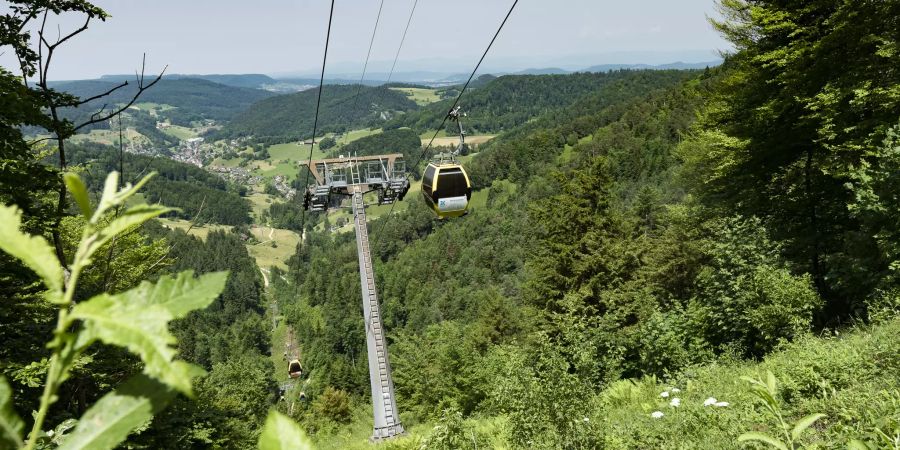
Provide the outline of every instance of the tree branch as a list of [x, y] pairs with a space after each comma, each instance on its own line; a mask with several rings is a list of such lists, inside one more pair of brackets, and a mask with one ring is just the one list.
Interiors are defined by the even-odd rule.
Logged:
[[78, 107], [83, 105], [91, 101], [99, 99], [110, 95], [117, 90], [124, 87], [129, 85], [127, 80], [122, 83], [112, 88], [105, 92], [88, 98], [82, 99], [72, 103], [66, 104], [60, 104], [60, 106], [71, 107]]
[[90, 119], [83, 123], [74, 127], [73, 133], [87, 126], [108, 120], [116, 116], [131, 107], [143, 93], [145, 91], [153, 86], [161, 80], [168, 66], [164, 67], [162, 71], [157, 75], [153, 81], [148, 84], [144, 83], [145, 74], [144, 70], [146, 63], [146, 54], [144, 54], [141, 73], [137, 78], [137, 91], [131, 99], [124, 105], [104, 115], [105, 105], [96, 113], [92, 115]]
[[[83, 25], [69, 34], [61, 38], [58, 38], [56, 42], [52, 45], [44, 38], [44, 24], [39, 33], [39, 37], [42, 43], [47, 46], [48, 51], [43, 70], [42, 82], [45, 87], [46, 85], [47, 73], [48, 73], [53, 54], [56, 48], [73, 37], [81, 33], [87, 29], [91, 19], [89, 14]], [[46, 23], [46, 12], [44, 20]]]

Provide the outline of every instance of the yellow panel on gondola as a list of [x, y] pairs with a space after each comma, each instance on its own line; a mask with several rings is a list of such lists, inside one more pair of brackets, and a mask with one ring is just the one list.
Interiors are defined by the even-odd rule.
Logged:
[[422, 192], [427, 204], [435, 211], [439, 218], [459, 217], [467, 213], [472, 190], [469, 178], [463, 167], [455, 162], [430, 162], [427, 167], [424, 174], [422, 184]]

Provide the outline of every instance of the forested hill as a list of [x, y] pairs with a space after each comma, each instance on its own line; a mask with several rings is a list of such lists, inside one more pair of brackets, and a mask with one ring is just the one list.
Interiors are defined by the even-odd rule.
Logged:
[[[474, 89], [468, 92], [461, 101], [462, 109], [468, 114], [464, 125], [473, 133], [495, 133], [511, 129], [545, 113], [549, 110], [560, 109], [588, 96], [594, 95], [608, 84], [633, 78], [635, 71], [617, 71], [605, 73], [578, 73], [566, 75], [522, 75], [497, 77], [483, 76], [473, 82]], [[420, 131], [436, 128], [452, 104], [454, 97], [428, 105], [419, 111], [399, 116], [385, 124], [385, 129], [405, 126]], [[683, 77], [689, 72], [679, 71], [663, 71], [665, 77]]]
[[[273, 96], [273, 93], [259, 89], [231, 86], [201, 79], [187, 78], [171, 79], [165, 78], [141, 95], [140, 101], [168, 105], [178, 109], [166, 111], [166, 115], [175, 123], [186, 125], [195, 120], [210, 119], [218, 121], [230, 120], [236, 113], [263, 99]], [[110, 95], [88, 103], [76, 109], [67, 109], [65, 115], [73, 117], [88, 117], [105, 104], [110, 105], [128, 103], [138, 88], [133, 77], [128, 79], [129, 85], [117, 90]], [[67, 92], [82, 98], [88, 98], [107, 91], [118, 85], [122, 81], [85, 80], [67, 82], [55, 85], [54, 89]]]
[[[147, 201], [154, 203], [162, 203], [179, 209], [167, 215], [187, 219], [199, 224], [210, 223], [226, 225], [250, 224], [250, 205], [243, 196], [246, 192], [246, 187], [230, 184], [217, 175], [192, 165], [161, 157], [126, 154], [122, 156], [123, 181], [135, 183], [152, 171], [158, 174], [144, 188], [143, 193]], [[86, 183], [92, 192], [101, 192], [104, 180], [104, 174], [121, 169], [118, 151], [111, 147], [98, 144], [85, 143], [71, 147], [69, 153], [69, 164], [82, 164], [87, 170], [84, 176]]]
[[[235, 87], [260, 89], [265, 85], [277, 83], [277, 80], [262, 74], [168, 74], [164, 76], [164, 80], [189, 79], [199, 79]], [[134, 79], [134, 75], [105, 75], [100, 78], [101, 81], [119, 82]]]
[[388, 130], [384, 132], [362, 138], [352, 142], [331, 153], [333, 158], [342, 154], [346, 155], [365, 156], [389, 153], [401, 153], [410, 164], [420, 157], [422, 144], [421, 139], [416, 132], [408, 128], [400, 129]]
[[[224, 138], [253, 135], [258, 141], [277, 143], [311, 137], [318, 93], [317, 88], [293, 94], [277, 96], [260, 101], [238, 115], [224, 128], [211, 134], [211, 138]], [[418, 105], [403, 94], [385, 87], [372, 87], [353, 85], [327, 85], [323, 87], [318, 126], [318, 133], [342, 132], [378, 123], [398, 112], [410, 111], [418, 109]]]

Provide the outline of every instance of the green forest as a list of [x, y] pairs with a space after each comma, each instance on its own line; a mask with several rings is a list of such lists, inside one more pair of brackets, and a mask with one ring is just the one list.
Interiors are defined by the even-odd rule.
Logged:
[[[431, 88], [423, 84], [325, 85], [319, 88], [286, 95], [187, 78], [148, 80], [113, 99], [87, 100], [116, 82], [47, 83], [48, 42], [35, 51], [33, 25], [48, 13], [115, 21], [105, 10], [85, 1], [16, 0], [0, 18], [0, 49], [13, 53], [21, 65], [0, 70], [0, 448], [419, 449], [900, 449], [900, 0], [788, 2], [765, 0], [719, 0], [709, 26], [733, 46], [721, 65], [699, 70], [630, 70], [562, 75], [473, 76], [473, 83]], [[402, 435], [372, 443], [373, 407], [357, 240], [348, 201], [325, 212], [303, 211], [304, 178], [236, 177], [159, 155], [128, 153], [120, 140], [114, 146], [73, 139], [97, 102], [124, 105], [133, 98], [177, 107], [185, 125], [208, 118], [223, 123], [203, 134], [208, 143], [250, 138], [263, 165], [298, 172], [307, 159], [402, 153], [414, 185], [402, 203], [369, 206], [367, 233]], [[468, 134], [496, 135], [460, 158], [475, 191], [466, 216], [440, 220], [422, 198], [418, 185], [432, 133], [456, 136], [456, 124], [444, 119], [453, 105], [461, 105]], [[126, 112], [160, 142], [177, 139], [156, 129], [149, 113]], [[275, 147], [326, 134], [316, 148]], [[396, 87], [428, 92], [434, 99], [419, 104]], [[292, 379], [285, 368], [296, 357], [303, 373]]]
[[[256, 103], [240, 113], [221, 130], [214, 133], [211, 137], [231, 138], [242, 136], [252, 136], [258, 142], [274, 143], [311, 138], [312, 124], [317, 105], [318, 88], [293, 94], [273, 97]], [[322, 90], [322, 101], [317, 133], [336, 132], [344, 132], [378, 123], [385, 117], [389, 117], [397, 112], [403, 112], [416, 109], [417, 105], [404, 95], [386, 87], [373, 87], [357, 85], [325, 85]]]

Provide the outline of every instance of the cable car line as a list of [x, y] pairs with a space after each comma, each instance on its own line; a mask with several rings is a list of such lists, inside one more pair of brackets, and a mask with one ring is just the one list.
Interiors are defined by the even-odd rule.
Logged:
[[358, 84], [357, 91], [355, 95], [353, 110], [355, 110], [358, 105], [358, 101], [362, 86], [363, 81], [367, 70], [367, 66], [370, 58], [371, 53], [381, 16], [384, 3], [384, 0], [381, 0], [375, 24], [370, 41], [366, 58], [360, 80]]
[[[309, 153], [307, 169], [311, 165], [316, 136], [317, 126], [323, 88], [325, 67], [326, 67], [327, 58], [334, 8], [335, 0], [332, 0], [330, 9], [322, 67], [320, 77], [320, 83], [318, 92], [312, 136]], [[302, 213], [301, 224], [301, 243], [305, 234], [305, 208]], [[305, 185], [308, 185], [310, 171], [306, 170]]]
[[386, 83], [390, 83], [395, 68], [402, 48], [416, 8], [418, 1], [419, 0], [415, 0], [412, 8], [405, 28], [397, 51], [388, 77]]
[[[510, 8], [478, 62], [452, 105], [433, 135], [428, 144], [423, 150], [419, 157], [414, 164], [410, 166], [411, 170], [415, 170], [418, 165], [427, 154], [437, 136], [453, 113], [455, 111], [460, 100], [485, 58], [517, 4], [519, 0], [515, 0]], [[384, 228], [389, 221], [396, 203], [393, 203], [387, 217], [381, 227], [379, 233], [383, 232]], [[407, 173], [407, 180], [409, 176]]]
[[397, 62], [408, 32], [415, 10], [417, 6], [418, 0], [414, 0], [414, 2], [410, 13], [396, 53], [387, 79], [382, 86], [385, 86], [381, 91], [378, 102], [379, 105], [384, 98], [386, 92], [389, 88], [385, 87], [390, 84]]

